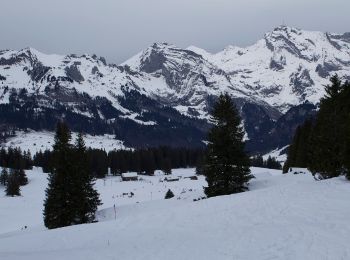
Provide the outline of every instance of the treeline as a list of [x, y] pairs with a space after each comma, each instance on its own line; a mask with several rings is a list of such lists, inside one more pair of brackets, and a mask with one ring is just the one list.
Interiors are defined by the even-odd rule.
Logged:
[[250, 165], [254, 167], [266, 168], [271, 169], [278, 169], [278, 170], [282, 169], [282, 165], [276, 159], [276, 158], [269, 156], [267, 160], [264, 160], [262, 156], [260, 155], [251, 158], [251, 163]]
[[202, 149], [175, 148], [167, 147], [159, 147], [157, 148], [151, 148], [132, 151], [112, 151], [108, 153], [108, 159], [112, 174], [114, 175], [129, 171], [133, 171], [152, 175], [156, 169], [162, 170], [166, 173], [171, 173], [171, 169], [181, 168], [196, 167], [201, 161], [205, 151]]
[[286, 173], [289, 167], [301, 167], [308, 168], [314, 174], [318, 174], [325, 178], [330, 178], [345, 175], [350, 179], [350, 83], [347, 81], [342, 83], [337, 74], [331, 78], [331, 84], [325, 87], [326, 95], [321, 99], [319, 111], [315, 120], [308, 120], [301, 126], [297, 130], [288, 151], [288, 157], [283, 169]]
[[[170, 174], [172, 169], [180, 168], [195, 167], [200, 163], [205, 152], [201, 149], [175, 148], [163, 146], [165, 147], [161, 147], [133, 150], [124, 150], [105, 152], [107, 151], [96, 149], [88, 149], [86, 150], [89, 169], [94, 177], [101, 178], [105, 177], [108, 173], [108, 168], [110, 168], [110, 173], [113, 175], [118, 175], [127, 172], [137, 172], [141, 174], [153, 175], [155, 170], [163, 170], [165, 173]], [[34, 166], [42, 167], [44, 172], [50, 172], [52, 169], [52, 164], [53, 152], [47, 151], [41, 152], [41, 151], [34, 155], [33, 162]]]
[[0, 124], [0, 140], [2, 143], [6, 142], [7, 139], [16, 135], [16, 130], [20, 130], [18, 128], [7, 125]]
[[14, 148], [10, 147], [7, 149], [1, 147], [0, 154], [0, 165], [2, 168], [0, 175], [0, 185], [5, 186], [5, 191], [7, 196], [21, 196], [20, 190], [20, 186], [23, 186], [27, 184], [28, 180], [25, 173], [24, 169], [31, 169], [33, 165], [32, 157], [30, 151], [26, 151], [22, 152], [21, 148]]
[[[92, 175], [97, 178], [103, 178], [109, 173], [113, 175], [119, 175], [126, 172], [137, 172], [141, 174], [153, 175], [155, 170], [162, 170], [167, 174], [171, 174], [171, 169], [198, 167], [203, 160], [205, 152], [204, 149], [176, 148], [165, 146], [132, 150], [117, 150], [108, 152], [100, 149], [86, 149], [88, 168]], [[53, 165], [53, 151], [48, 150], [44, 151], [40, 151], [32, 157], [30, 151], [23, 151], [19, 148], [13, 148], [9, 147], [8, 149], [1, 148], [0, 153], [0, 167], [16, 169], [30, 169], [34, 166], [41, 167], [45, 173], [51, 172]], [[273, 156], [264, 161], [261, 155], [253, 157], [250, 161], [250, 166], [274, 169], [281, 169], [281, 165]]]
[[28, 180], [24, 170], [27, 169], [32, 169], [33, 163], [30, 151], [26, 151], [22, 152], [21, 148], [13, 148], [9, 147], [8, 149], [1, 148], [0, 153], [0, 165], [2, 168], [0, 175], [0, 185], [5, 186], [5, 192], [7, 196], [21, 196], [20, 190], [20, 186], [25, 186], [28, 182]]
[[10, 147], [6, 149], [4, 148], [3, 147], [0, 151], [0, 166], [2, 167], [16, 169], [31, 169], [33, 165], [32, 157], [30, 151], [25, 152], [27, 151], [21, 152], [23, 151], [19, 148], [14, 148]]
[[28, 182], [28, 180], [24, 170], [22, 169], [10, 169], [10, 171], [9, 171], [5, 168], [3, 168], [0, 174], [0, 185], [6, 186], [5, 187], [5, 191], [7, 196], [20, 196], [20, 186], [25, 186]]

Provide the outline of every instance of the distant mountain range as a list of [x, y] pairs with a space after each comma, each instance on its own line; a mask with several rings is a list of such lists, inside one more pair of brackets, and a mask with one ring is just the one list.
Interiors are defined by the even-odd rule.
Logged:
[[320, 99], [324, 94], [324, 85], [328, 84], [330, 76], [336, 73], [344, 79], [350, 79], [350, 33], [336, 34], [306, 31], [281, 25], [268, 33], [254, 45], [244, 48], [230, 46], [218, 53], [212, 54], [196, 47], [182, 49], [168, 43], [156, 43], [120, 65], [108, 64], [104, 58], [93, 55], [70, 55], [64, 56], [44, 54], [30, 47], [19, 51], [6, 50], [0, 51], [0, 123], [3, 130], [10, 127], [29, 128], [36, 130], [53, 130], [57, 119], [64, 117], [68, 122], [73, 130], [81, 130], [91, 134], [114, 134], [128, 146], [136, 147], [153, 146], [163, 144], [177, 146], [202, 146], [209, 126], [209, 112], [218, 95], [225, 92], [229, 93], [235, 101], [244, 120], [248, 150], [255, 152], [266, 152], [289, 143], [296, 126], [308, 117], [314, 114]]

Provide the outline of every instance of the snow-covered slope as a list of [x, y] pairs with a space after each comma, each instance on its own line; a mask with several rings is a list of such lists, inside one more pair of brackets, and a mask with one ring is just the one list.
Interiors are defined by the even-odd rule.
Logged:
[[270, 157], [273, 158], [274, 158], [283, 165], [286, 162], [287, 158], [287, 152], [288, 146], [285, 146], [279, 149], [280, 148], [278, 148], [264, 155], [263, 154], [263, 159], [266, 160]]
[[[181, 201], [190, 201], [204, 196], [203, 187], [207, 184], [203, 176], [199, 176], [198, 180], [191, 180], [187, 177], [195, 175], [195, 170], [191, 168], [187, 169], [174, 169], [172, 175], [181, 178], [176, 182], [163, 182], [165, 177], [162, 171], [155, 171], [155, 176], [139, 176], [139, 181], [135, 182], [122, 182], [120, 177], [109, 176], [103, 179], [98, 179], [95, 184], [95, 188], [99, 191], [101, 202], [97, 216], [100, 221], [108, 221], [115, 217], [114, 212], [111, 212], [111, 208], [116, 205], [119, 217], [119, 211], [124, 207], [128, 208], [128, 205], [137, 206], [141, 203], [152, 201], [162, 202], [168, 189], [172, 190], [177, 199], [181, 199]], [[6, 197], [4, 191], [4, 186], [0, 185], [0, 214], [1, 218], [0, 231], [0, 240], [5, 234], [41, 230], [45, 230], [42, 216], [43, 208], [43, 202], [47, 185], [47, 174], [42, 172], [42, 168], [36, 168], [26, 171], [29, 181], [28, 185], [21, 187], [21, 197]], [[27, 227], [24, 231], [25, 225]]]
[[[200, 259], [312, 259], [347, 259], [350, 254], [350, 250], [347, 242], [350, 238], [350, 228], [348, 224], [349, 209], [348, 204], [350, 196], [349, 182], [342, 177], [323, 181], [315, 181], [311, 175], [282, 175], [280, 171], [252, 168], [256, 179], [252, 180], [250, 186], [251, 191], [229, 196], [223, 196], [194, 202], [192, 198], [202, 194], [200, 185], [204, 185], [202, 181], [182, 180], [187, 183], [172, 183], [176, 198], [164, 201], [158, 194], [163, 194], [169, 183], [159, 183], [160, 176], [150, 177], [148, 184], [130, 182], [121, 183], [114, 179], [99, 182], [97, 186], [106, 205], [102, 206], [100, 214], [105, 217], [101, 223], [76, 226], [47, 231], [42, 227], [41, 208], [46, 180], [45, 174], [35, 171], [29, 174], [30, 183], [23, 189], [24, 197], [16, 198], [0, 197], [0, 213], [2, 217], [0, 224], [0, 259], [36, 259]], [[129, 198], [120, 196], [124, 192], [134, 191], [135, 195], [143, 193], [149, 191], [142, 201], [135, 203], [138, 199], [130, 198], [130, 203], [125, 203]], [[194, 194], [188, 198], [181, 196], [181, 190], [174, 187], [186, 185], [186, 194]], [[186, 176], [192, 173], [179, 170], [176, 174]], [[116, 220], [112, 205], [116, 201]], [[28, 229], [20, 230], [24, 225], [28, 225]]]
[[[54, 139], [54, 132], [42, 131], [38, 132], [32, 131], [24, 132], [19, 130], [14, 137], [8, 138], [6, 142], [1, 145], [6, 148], [11, 147], [13, 148], [20, 147], [22, 151], [30, 151], [32, 155], [40, 151], [51, 150], [53, 149]], [[88, 148], [105, 150], [107, 152], [114, 150], [129, 149], [124, 146], [122, 141], [115, 139], [115, 136], [105, 134], [107, 135], [97, 136], [85, 135], [84, 138], [85, 143]], [[76, 137], [78, 133], [72, 133], [72, 143], [75, 142]]]

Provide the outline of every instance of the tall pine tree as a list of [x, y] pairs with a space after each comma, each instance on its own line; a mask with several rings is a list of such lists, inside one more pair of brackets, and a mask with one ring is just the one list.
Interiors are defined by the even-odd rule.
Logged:
[[98, 192], [94, 188], [94, 178], [92, 173], [89, 169], [89, 166], [87, 158], [87, 153], [82, 133], [79, 133], [76, 140], [74, 154], [75, 168], [73, 173], [74, 175], [74, 189], [73, 193], [75, 205], [74, 208], [76, 212], [74, 220], [75, 224], [87, 223], [91, 222], [95, 220], [95, 213], [100, 202]]
[[6, 190], [5, 191], [7, 196], [20, 196], [20, 185], [18, 177], [14, 172], [13, 173], [12, 171], [7, 180], [6, 186]]
[[311, 138], [312, 146], [311, 155], [310, 170], [314, 173], [319, 173], [325, 178], [337, 177], [344, 172], [343, 157], [345, 150], [345, 137], [343, 124], [346, 120], [344, 107], [348, 101], [342, 102], [340, 100], [344, 87], [341, 83], [340, 78], [336, 75], [331, 78], [331, 84], [325, 87], [326, 96], [321, 99], [320, 110], [319, 110]]
[[350, 141], [349, 137], [350, 129], [350, 86], [349, 82], [342, 83], [338, 76], [336, 75], [331, 78], [331, 84], [325, 87], [326, 96], [321, 99], [319, 111], [314, 121], [307, 121], [297, 129], [292, 143], [289, 148], [288, 157], [287, 161], [284, 167], [285, 170], [292, 166], [309, 168], [314, 174], [318, 174], [325, 178], [330, 178], [345, 174], [350, 177]]
[[313, 126], [313, 122], [310, 118], [304, 122], [304, 124], [300, 126], [296, 129], [291, 145], [288, 148], [288, 154], [287, 159], [283, 167], [283, 173], [287, 173], [287, 172], [290, 167], [294, 167], [307, 168], [309, 164], [310, 160], [311, 146], [311, 138]]
[[220, 96], [212, 111], [211, 120], [213, 126], [208, 135], [208, 140], [207, 153], [203, 165], [203, 173], [206, 177], [209, 186], [205, 189], [206, 196], [210, 197], [241, 192], [247, 190], [247, 185], [249, 181], [253, 177], [250, 173], [249, 167], [250, 163], [249, 158], [244, 150], [245, 145], [243, 141], [244, 132], [241, 126], [241, 120], [237, 110], [229, 95], [225, 94]]
[[46, 227], [50, 229], [68, 226], [74, 223], [75, 215], [75, 210], [74, 208], [75, 204], [73, 200], [72, 191], [74, 191], [74, 182], [72, 176], [74, 169], [72, 162], [72, 149], [69, 143], [71, 139], [71, 134], [67, 126], [64, 122], [58, 122], [55, 137], [55, 142], [53, 149], [52, 171], [49, 175], [48, 181], [49, 181], [46, 191], [46, 198], [44, 202], [44, 223]]

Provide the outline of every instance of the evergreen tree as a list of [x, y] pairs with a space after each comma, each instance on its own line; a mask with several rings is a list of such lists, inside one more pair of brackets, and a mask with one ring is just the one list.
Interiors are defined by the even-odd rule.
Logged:
[[22, 169], [16, 169], [18, 170], [14, 170], [16, 171], [13, 173], [17, 175], [20, 186], [24, 186], [24, 185], [28, 184], [28, 179], [26, 175], [24, 170]]
[[331, 84], [325, 87], [326, 96], [321, 99], [319, 111], [314, 121], [307, 121], [297, 129], [292, 143], [289, 148], [287, 161], [284, 166], [284, 173], [290, 167], [308, 167], [314, 174], [318, 173], [324, 178], [329, 178], [336, 177], [343, 174], [349, 174], [349, 161], [350, 143], [349, 139], [350, 127], [350, 86], [349, 82], [342, 83], [338, 76], [336, 75], [331, 78]]
[[8, 179], [8, 172], [6, 168], [3, 168], [0, 175], [0, 184], [4, 185], [4, 187], [7, 183]]
[[319, 110], [311, 138], [312, 145], [310, 165], [309, 167], [312, 172], [321, 174], [325, 178], [336, 177], [344, 173], [344, 165], [343, 163], [345, 151], [345, 143], [344, 122], [346, 122], [347, 113], [350, 111], [345, 108], [349, 102], [349, 99], [341, 100], [344, 93], [344, 85], [342, 85], [337, 74], [331, 78], [331, 84], [325, 87], [326, 96], [321, 99], [320, 110]]
[[108, 159], [107, 154], [104, 150], [94, 149], [90, 149], [88, 150], [87, 151], [87, 158], [89, 165], [89, 167], [94, 177], [99, 178], [104, 178], [108, 173]]
[[231, 194], [246, 191], [249, 180], [254, 177], [250, 173], [249, 166], [250, 162], [249, 158], [244, 150], [244, 145], [243, 138], [244, 134], [241, 125], [241, 120], [236, 108], [228, 94], [220, 96], [217, 103], [215, 105], [211, 117], [211, 119], [213, 126], [208, 135], [208, 141], [207, 152], [203, 167], [203, 173], [206, 177], [209, 186], [205, 188], [205, 192], [208, 197]]
[[290, 167], [295, 167], [306, 168], [310, 165], [311, 148], [312, 144], [311, 143], [311, 137], [313, 129], [313, 121], [309, 119], [305, 121], [303, 125], [299, 126], [296, 130], [291, 144], [288, 148], [288, 152], [287, 159], [283, 167], [283, 173], [287, 173], [287, 172]]
[[349, 181], [350, 179], [350, 115], [348, 116], [347, 125], [347, 134], [348, 132], [346, 139], [346, 154], [344, 159], [345, 163], [344, 162], [346, 169], [346, 176]]
[[76, 210], [76, 214], [74, 220], [75, 224], [87, 223], [91, 222], [95, 220], [95, 213], [100, 202], [98, 192], [94, 188], [94, 178], [89, 168], [86, 149], [84, 140], [83, 135], [79, 133], [76, 140], [75, 147], [75, 152], [74, 157], [75, 165], [73, 174], [74, 180], [74, 188], [73, 195], [75, 204], [74, 209]]
[[6, 190], [5, 191], [7, 196], [20, 196], [20, 184], [18, 178], [18, 176], [13, 172], [9, 175], [6, 186]]
[[31, 169], [32, 167], [32, 161], [30, 153], [24, 152], [22, 153], [21, 149], [17, 148], [13, 148], [9, 147], [6, 151], [3, 147], [0, 151], [0, 166], [8, 168], [19, 169]]
[[174, 197], [175, 196], [171, 190], [169, 188], [165, 196], [165, 199], [170, 199]]
[[269, 156], [266, 162], [264, 162], [264, 166], [269, 169], [278, 169], [278, 170], [282, 168], [280, 163], [277, 161], [275, 157], [273, 157]]
[[52, 171], [49, 175], [48, 181], [49, 181], [46, 191], [46, 198], [44, 202], [44, 220], [45, 226], [49, 229], [68, 226], [74, 223], [75, 214], [74, 203], [72, 195], [72, 191], [74, 190], [74, 182], [72, 178], [72, 173], [74, 170], [72, 163], [72, 151], [71, 146], [69, 143], [71, 139], [71, 134], [67, 126], [64, 122], [58, 122], [55, 137], [55, 142], [53, 148], [53, 152]]
[[330, 78], [331, 84], [326, 86], [325, 89], [326, 94], [323, 100], [335, 100], [338, 96], [339, 94], [342, 90], [342, 83], [338, 75], [336, 74]]
[[262, 155], [258, 155], [254, 157], [251, 160], [251, 166], [256, 167], [264, 167], [264, 161]]

